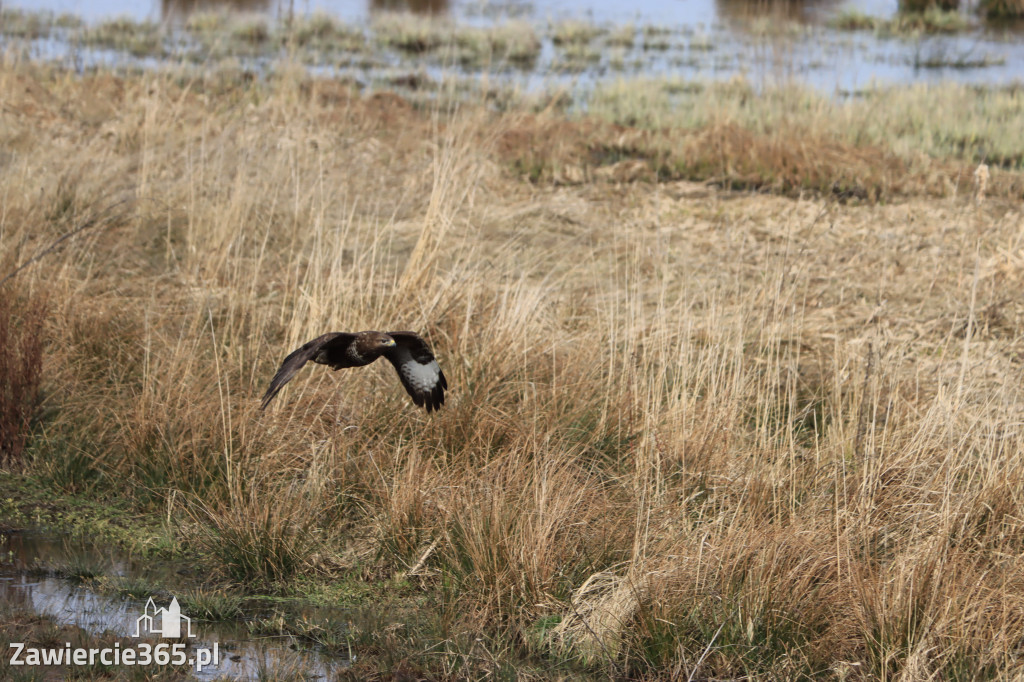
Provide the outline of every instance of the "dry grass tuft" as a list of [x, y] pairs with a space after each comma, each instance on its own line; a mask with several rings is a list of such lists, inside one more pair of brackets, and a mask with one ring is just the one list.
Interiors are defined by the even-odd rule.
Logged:
[[984, 202], [990, 178], [990, 173], [987, 164], [978, 164], [973, 175], [975, 184], [975, 204], [981, 206]]
[[0, 466], [9, 468], [20, 465], [33, 418], [39, 406], [43, 364], [44, 331], [47, 315], [47, 304], [41, 295], [23, 296], [11, 283], [0, 287], [0, 376], [4, 377], [0, 390]]
[[569, 606], [569, 610], [551, 634], [565, 646], [575, 650], [587, 661], [600, 660], [613, 662], [620, 651], [623, 637], [629, 628], [641, 606], [649, 598], [644, 584], [637, 584], [635, 577], [618, 576], [613, 573], [602, 572], [591, 575], [573, 594]]

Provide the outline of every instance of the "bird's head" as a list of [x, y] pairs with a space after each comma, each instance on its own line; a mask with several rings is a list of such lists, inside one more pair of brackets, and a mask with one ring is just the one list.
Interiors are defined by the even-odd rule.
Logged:
[[386, 333], [373, 331], [369, 331], [360, 333], [357, 342], [358, 350], [361, 355], [378, 355], [391, 348], [395, 347], [396, 343], [394, 339]]

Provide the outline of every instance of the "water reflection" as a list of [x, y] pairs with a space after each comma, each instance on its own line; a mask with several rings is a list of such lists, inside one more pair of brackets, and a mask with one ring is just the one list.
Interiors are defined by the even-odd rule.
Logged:
[[94, 633], [111, 632], [121, 636], [127, 636], [132, 633], [138, 614], [133, 607], [129, 612], [130, 600], [115, 601], [101, 596], [82, 586], [75, 586], [59, 578], [23, 576], [0, 576], [0, 604], [10, 608], [47, 616], [62, 625], [72, 625]]
[[[79, 583], [52, 575], [54, 568], [65, 573], [70, 568], [88, 567], [107, 576], [118, 576], [128, 579], [145, 577], [150, 581], [170, 587], [182, 568], [169, 563], [153, 564], [100, 545], [36, 532], [0, 531], [0, 613], [27, 612], [48, 617], [61, 626], [72, 625], [94, 635], [109, 633], [131, 641], [145, 608], [144, 600], [112, 596], [88, 583]], [[288, 637], [256, 637], [251, 635], [245, 622], [194, 622], [197, 637], [186, 640], [190, 650], [211, 648], [217, 642], [220, 659], [216, 665], [209, 665], [200, 672], [192, 671], [193, 677], [202, 680], [229, 679], [334, 679], [349, 662], [342, 659], [323, 655], [315, 651], [298, 651]], [[294, 615], [320, 622], [338, 618], [337, 610], [305, 609]]]

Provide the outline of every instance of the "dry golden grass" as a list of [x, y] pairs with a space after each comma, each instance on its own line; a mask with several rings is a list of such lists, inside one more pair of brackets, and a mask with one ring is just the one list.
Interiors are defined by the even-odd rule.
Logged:
[[22, 456], [39, 403], [43, 348], [42, 329], [45, 312], [45, 302], [38, 296], [22, 301], [15, 290], [0, 298], [0, 349], [0, 374], [5, 378], [0, 388], [0, 464], [11, 469], [21, 464]]
[[[993, 173], [985, 202], [975, 202], [969, 175], [941, 191], [903, 177], [902, 156], [810, 135], [801, 143], [724, 126], [698, 130], [686, 155], [709, 146], [724, 165], [769, 163], [780, 190], [800, 184], [801, 169], [838, 168], [814, 184], [878, 177], [898, 203], [848, 205], [830, 198], [738, 195], [687, 181], [642, 182], [646, 171], [601, 174], [576, 164], [587, 145], [627, 147], [649, 133], [544, 115], [492, 114], [468, 106], [419, 109], [388, 93], [367, 98], [287, 72], [263, 85], [210, 77], [71, 75], [8, 62], [1, 67], [0, 263], [21, 263], [76, 226], [91, 226], [16, 276], [23, 293], [47, 292], [44, 418], [29, 447], [35, 468], [59, 486], [133, 498], [139, 509], [175, 519], [182, 544], [205, 551], [214, 569], [253, 587], [340, 570], [414, 580], [441, 613], [445, 644], [415, 659], [434, 676], [457, 678], [496, 673], [495, 657], [578, 658], [584, 671], [651, 678], [814, 677], [912, 680], [1019, 676], [1024, 614], [1021, 377], [1024, 256], [1019, 208], [999, 188], [1017, 176]], [[291, 383], [265, 415], [257, 410], [259, 395], [285, 352], [324, 330], [409, 327], [429, 335], [452, 386], [446, 408], [430, 417], [410, 405], [388, 366], [338, 374], [311, 369]], [[542, 155], [552, 170], [530, 184], [516, 161]], [[470, 650], [453, 650], [471, 632]]]

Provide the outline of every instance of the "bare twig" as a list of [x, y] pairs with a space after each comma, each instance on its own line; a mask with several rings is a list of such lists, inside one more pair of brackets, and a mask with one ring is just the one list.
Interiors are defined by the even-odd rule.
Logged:
[[424, 566], [429, 558], [439, 545], [441, 539], [435, 539], [422, 555], [416, 564], [405, 573], [405, 577], [416, 575]]
[[693, 682], [701, 666], [708, 655], [725, 624], [724, 621], [718, 628], [713, 636], [703, 651], [694, 668], [687, 677], [687, 682]]

